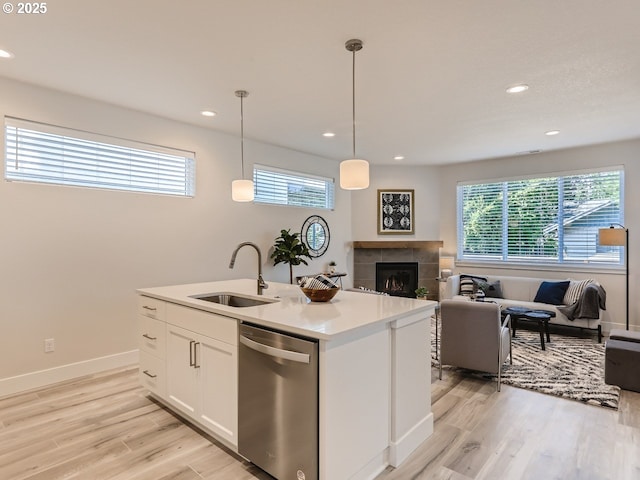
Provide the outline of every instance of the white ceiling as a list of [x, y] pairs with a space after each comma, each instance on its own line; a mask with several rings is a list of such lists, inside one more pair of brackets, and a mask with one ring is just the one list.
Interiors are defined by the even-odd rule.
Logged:
[[[356, 54], [356, 80], [357, 156], [378, 164], [398, 164], [391, 157], [404, 154], [404, 165], [432, 165], [512, 155], [530, 150], [549, 150], [640, 137], [640, 2], [636, 0], [191, 0], [181, 2], [160, 0], [59, 0], [47, 3], [47, 13], [38, 15], [0, 14], [0, 47], [16, 54], [12, 60], [0, 59], [0, 75], [238, 135], [240, 126], [240, 102], [233, 91], [246, 88], [250, 93], [244, 104], [246, 137], [339, 160], [352, 157], [351, 93], [352, 54], [343, 47], [346, 40], [360, 37], [365, 47]], [[506, 87], [523, 82], [531, 88], [520, 96], [505, 93]], [[219, 115], [206, 119], [198, 113], [208, 107]], [[559, 129], [561, 134], [549, 138], [544, 131]], [[323, 138], [324, 131], [336, 132], [336, 138]]]

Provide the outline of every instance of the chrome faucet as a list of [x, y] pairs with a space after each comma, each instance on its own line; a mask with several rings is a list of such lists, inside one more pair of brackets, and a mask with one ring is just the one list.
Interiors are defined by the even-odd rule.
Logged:
[[256, 251], [258, 255], [258, 267], [257, 290], [257, 294], [262, 295], [264, 289], [268, 289], [268, 284], [264, 280], [262, 276], [262, 268], [261, 253], [259, 247], [255, 244], [251, 242], [244, 242], [239, 244], [233, 252], [229, 265], [229, 269], [233, 269], [238, 251], [245, 246], [249, 246], [253, 247]]

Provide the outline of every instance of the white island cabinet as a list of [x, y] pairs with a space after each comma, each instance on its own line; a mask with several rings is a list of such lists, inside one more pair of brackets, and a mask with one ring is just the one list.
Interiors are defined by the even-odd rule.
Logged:
[[168, 302], [166, 310], [166, 400], [175, 408], [197, 422], [226, 443], [237, 447], [237, 320], [230, 318], [174, 304]]
[[[317, 339], [319, 344], [319, 478], [323, 480], [373, 479], [389, 465], [397, 466], [433, 432], [430, 392], [430, 319], [436, 304], [428, 301], [341, 291], [329, 303], [311, 303], [296, 286], [272, 283], [263, 297], [275, 302], [249, 307], [231, 307], [194, 298], [206, 294], [229, 292], [256, 297], [256, 281], [247, 279], [140, 289], [139, 318], [141, 325], [141, 381], [155, 397], [236, 451], [237, 447], [238, 323], [244, 321], [296, 335]], [[151, 341], [147, 336], [163, 340]], [[156, 376], [151, 378], [143, 369]]]

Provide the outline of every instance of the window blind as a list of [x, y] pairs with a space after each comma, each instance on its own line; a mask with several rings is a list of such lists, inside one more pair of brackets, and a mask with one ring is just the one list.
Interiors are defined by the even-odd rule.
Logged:
[[615, 224], [623, 224], [623, 168], [611, 170], [543, 177], [458, 185], [458, 249], [459, 259], [537, 263], [589, 263], [618, 264], [622, 262], [621, 247], [600, 246], [598, 240], [598, 229]]
[[334, 197], [335, 183], [333, 179], [259, 165], [254, 165], [254, 179], [255, 197], [254, 201], [260, 203], [329, 209], [334, 209]]
[[192, 197], [195, 193], [195, 157], [193, 153], [49, 125], [9, 117], [5, 117], [5, 179], [12, 181], [22, 181], [172, 195]]

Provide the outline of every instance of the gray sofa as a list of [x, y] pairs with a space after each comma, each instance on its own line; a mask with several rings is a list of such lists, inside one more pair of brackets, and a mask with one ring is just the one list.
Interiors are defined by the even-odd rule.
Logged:
[[[571, 305], [554, 305], [546, 303], [534, 302], [539, 288], [542, 282], [558, 282], [559, 280], [549, 280], [527, 277], [517, 277], [474, 274], [474, 276], [486, 278], [488, 284], [500, 282], [502, 298], [490, 297], [484, 299], [496, 302], [503, 308], [517, 306], [552, 311], [556, 316], [550, 319], [550, 324], [561, 325], [588, 329], [597, 331], [598, 341], [602, 342], [601, 311], [605, 306], [604, 291], [598, 283], [594, 282], [584, 289], [579, 303]], [[460, 275], [452, 275], [447, 280], [444, 297], [445, 299], [470, 300], [468, 296], [460, 296]], [[587, 310], [583, 308], [587, 301], [592, 308]], [[594, 307], [594, 297], [597, 302]]]

